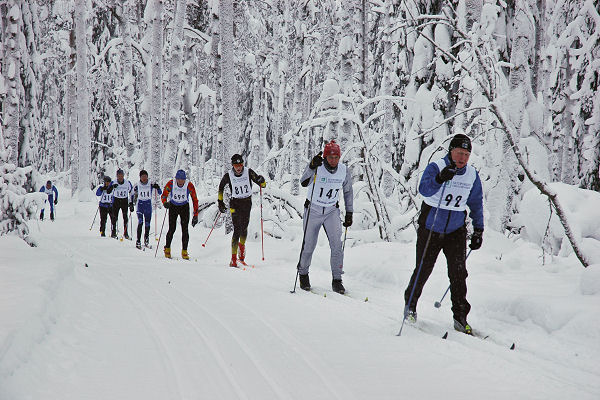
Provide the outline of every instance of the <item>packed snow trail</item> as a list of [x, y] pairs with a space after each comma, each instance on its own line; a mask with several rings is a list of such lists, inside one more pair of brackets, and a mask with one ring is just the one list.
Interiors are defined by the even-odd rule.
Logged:
[[[404, 329], [402, 337], [395, 336], [401, 322], [404, 289], [414, 262], [414, 243], [377, 243], [346, 248], [345, 284], [351, 297], [332, 293], [326, 239], [320, 238], [311, 269], [311, 284], [327, 297], [301, 291], [291, 294], [300, 243], [265, 238], [265, 262], [260, 261], [260, 239], [248, 242], [248, 261], [257, 268], [237, 269], [227, 267], [230, 238], [217, 229], [204, 249], [200, 246], [211, 228], [190, 228], [190, 261], [164, 259], [150, 251], [138, 251], [132, 242], [98, 237], [97, 226], [88, 230], [96, 205], [62, 200], [55, 221], [39, 223], [38, 248], [31, 248], [15, 237], [0, 237], [0, 399], [207, 399], [383, 399], [412, 398], [559, 399], [576, 396], [579, 400], [600, 398], [600, 374], [596, 369], [600, 351], [599, 295], [585, 296], [578, 293], [580, 279], [599, 279], [576, 266], [556, 264], [540, 269], [535, 247], [488, 235], [483, 249], [469, 258], [469, 300], [474, 307], [468, 319], [475, 328], [493, 336], [494, 341], [481, 340], [452, 331], [449, 301], [437, 310], [432, 305], [447, 286], [445, 264], [439, 262], [423, 293], [418, 311], [422, 329]], [[174, 255], [179, 255], [181, 235], [178, 227], [172, 246]], [[516, 351], [507, 350], [511, 340], [518, 342]], [[444, 331], [451, 331], [447, 340], [440, 339]]]

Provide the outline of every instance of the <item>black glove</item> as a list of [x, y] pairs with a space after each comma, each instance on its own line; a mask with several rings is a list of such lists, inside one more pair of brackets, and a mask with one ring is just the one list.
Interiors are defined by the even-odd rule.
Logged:
[[226, 207], [224, 202], [222, 201], [224, 200], [218, 200], [218, 206], [219, 210], [221, 213], [225, 213], [226, 211]]
[[191, 222], [192, 227], [194, 227], [198, 222], [198, 216], [196, 215], [194, 215]]
[[167, 201], [168, 202], [164, 202], [163, 204], [164, 208], [168, 209], [171, 205], [171, 203]]
[[54, 205], [55, 205], [59, 202], [58, 201], [56, 198], [54, 201]]
[[480, 248], [482, 244], [483, 239], [482, 234], [483, 236], [483, 230], [476, 228], [475, 228], [473, 233], [471, 237], [471, 241], [469, 246], [472, 250], [476, 250]]
[[101, 190], [104, 191], [106, 191], [108, 188], [104, 186], [101, 186]]
[[436, 176], [435, 179], [437, 183], [441, 184], [452, 179], [456, 173], [456, 166], [452, 163], [441, 170]]
[[134, 212], [134, 206], [133, 202], [130, 202], [129, 204], [129, 208], [131, 212]]
[[113, 183], [112, 187], [113, 189], [118, 187], [120, 185], [117, 183]]
[[158, 184], [157, 183], [153, 183], [151, 186], [151, 188], [159, 190], [160, 188]]
[[321, 156], [322, 152], [320, 152], [315, 156], [313, 157], [309, 165], [309, 168], [314, 170], [315, 169], [322, 165], [323, 161], [323, 159]]
[[344, 223], [342, 225], [345, 227], [349, 227], [352, 225], [353, 221], [353, 213], [351, 212], [346, 212], [345, 219]]

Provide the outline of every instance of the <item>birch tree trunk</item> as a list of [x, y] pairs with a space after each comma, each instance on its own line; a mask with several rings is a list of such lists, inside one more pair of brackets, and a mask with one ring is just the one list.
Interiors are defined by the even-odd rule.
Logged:
[[67, 113], [69, 117], [67, 127], [69, 140], [65, 144], [68, 152], [69, 166], [71, 169], [71, 195], [74, 195], [78, 187], [78, 178], [79, 162], [78, 153], [77, 120], [77, 116], [76, 105], [77, 101], [76, 80], [76, 62], [77, 58], [76, 47], [75, 30], [71, 28], [69, 41], [70, 45], [70, 57], [67, 75], [67, 86], [66, 90], [67, 96]]
[[77, 111], [78, 155], [79, 162], [78, 175], [78, 184], [77, 188], [80, 194], [90, 190], [91, 154], [90, 124], [89, 121], [89, 104], [87, 78], [87, 44], [86, 37], [87, 25], [86, 20], [87, 8], [87, 4], [86, 0], [76, 0], [75, 9], [75, 29], [77, 56], [77, 100], [78, 104]]
[[19, 146], [20, 122], [20, 108], [19, 89], [21, 86], [20, 77], [21, 61], [21, 56], [18, 44], [18, 37], [22, 18], [19, 6], [16, 0], [10, 0], [7, 5], [8, 11], [7, 17], [5, 55], [4, 66], [3, 70], [7, 83], [8, 89], [3, 104], [3, 113], [5, 144], [10, 151], [9, 162], [17, 166], [18, 164]]
[[163, 171], [173, 176], [176, 170], [178, 148], [179, 138], [179, 128], [181, 105], [181, 75], [183, 44], [183, 27], [185, 22], [186, 0], [177, 0], [172, 32], [171, 37], [171, 66], [169, 76], [168, 101], [168, 118], [167, 141], [163, 164]]
[[222, 130], [223, 136], [222, 140], [223, 150], [223, 162], [225, 172], [230, 168], [230, 157], [239, 151], [236, 138], [239, 131], [237, 127], [236, 92], [233, 46], [234, 33], [233, 30], [233, 19], [234, 13], [233, 4], [233, 0], [219, 0], [220, 37], [221, 49], [221, 68], [222, 90], [222, 114], [223, 126]]
[[134, 109], [134, 84], [135, 82], [132, 71], [132, 44], [130, 20], [134, 5], [132, 0], [126, 0], [123, 5], [122, 25], [123, 33], [123, 100], [123, 105], [122, 130], [126, 143], [129, 167], [133, 164], [132, 158], [134, 153], [137, 140], [133, 127], [132, 117]]
[[165, 177], [161, 173], [162, 137], [161, 123], [162, 121], [162, 61], [163, 29], [162, 24], [163, 4], [163, 0], [149, 0], [154, 2], [154, 14], [152, 25], [152, 45], [151, 56], [152, 72], [151, 79], [152, 89], [151, 112], [151, 139], [150, 143], [151, 169], [151, 175], [155, 180], [163, 181]]

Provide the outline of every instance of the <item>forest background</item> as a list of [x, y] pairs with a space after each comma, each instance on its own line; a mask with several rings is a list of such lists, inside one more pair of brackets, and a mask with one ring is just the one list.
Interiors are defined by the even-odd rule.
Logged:
[[[70, 189], [82, 200], [92, 200], [92, 191], [106, 174], [114, 178], [117, 167], [125, 169], [133, 183], [139, 170], [148, 169], [152, 180], [164, 184], [181, 167], [198, 189], [204, 225], [211, 225], [216, 215], [216, 188], [221, 177], [230, 167], [230, 155], [241, 152], [249, 166], [270, 180], [265, 195], [266, 234], [281, 238], [292, 235], [290, 226], [299, 225], [304, 195], [298, 181], [304, 167], [329, 139], [337, 140], [355, 179], [355, 209], [354, 241], [413, 239], [415, 219], [420, 203], [417, 193], [418, 176], [432, 159], [444, 155], [452, 135], [465, 132], [474, 143], [470, 162], [479, 170], [484, 189], [487, 226], [509, 235], [521, 232], [518, 204], [533, 184], [522, 163], [543, 182], [559, 182], [586, 189], [599, 190], [600, 128], [600, 6], [596, 1], [410, 0], [312, 0], [216, 1], [166, 0], [0, 0], [0, 101], [2, 105], [0, 144], [4, 175], [21, 168], [33, 178], [20, 180], [25, 191], [37, 191], [48, 177]], [[541, 240], [549, 252], [559, 254], [561, 241]]]

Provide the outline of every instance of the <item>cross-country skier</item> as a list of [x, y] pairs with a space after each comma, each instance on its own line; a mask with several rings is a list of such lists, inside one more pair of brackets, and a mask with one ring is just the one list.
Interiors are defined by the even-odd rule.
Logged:
[[176, 227], [177, 217], [180, 217], [182, 232], [182, 258], [187, 260], [189, 257], [187, 249], [189, 240], [188, 226], [190, 214], [188, 197], [192, 196], [193, 209], [192, 228], [198, 223], [198, 211], [199, 213], [198, 201], [194, 185], [186, 179], [186, 173], [182, 170], [178, 170], [174, 179], [169, 180], [165, 186], [161, 196], [161, 200], [164, 206], [169, 212], [169, 229], [166, 236], [166, 244], [164, 248], [164, 254], [166, 258], [171, 258], [171, 243]]
[[102, 237], [106, 236], [105, 231], [107, 219], [107, 216], [110, 216], [111, 224], [111, 236], [116, 237], [116, 223], [115, 218], [113, 212], [113, 183], [109, 176], [104, 176], [103, 181], [103, 185], [99, 186], [96, 192], [96, 196], [100, 196], [99, 206], [100, 216], [100, 233]]
[[136, 247], [141, 250], [141, 244], [142, 224], [145, 224], [144, 241], [144, 246], [149, 247], [149, 233], [152, 215], [152, 190], [156, 189], [159, 195], [162, 191], [157, 183], [150, 183], [148, 179], [148, 174], [146, 170], [141, 170], [139, 174], [140, 176], [140, 181], [134, 186], [132, 200], [130, 207], [131, 208], [135, 202], [137, 205], [137, 215], [138, 219], [137, 234]]
[[[406, 304], [405, 313], [409, 322], [417, 322], [416, 306], [425, 284], [432, 271], [439, 253], [442, 249], [447, 259], [455, 330], [470, 334], [473, 330], [466, 320], [471, 307], [466, 298], [467, 291], [466, 280], [468, 275], [466, 267], [466, 250], [467, 230], [465, 224], [468, 206], [474, 230], [469, 246], [473, 251], [481, 248], [484, 228], [482, 186], [478, 173], [473, 166], [467, 165], [472, 147], [470, 139], [466, 135], [456, 134], [449, 144], [449, 153], [443, 158], [431, 163], [426, 167], [419, 185], [419, 191], [424, 197], [418, 222], [416, 250], [416, 266], [404, 295]], [[422, 260], [420, 274], [418, 271]]]
[[[113, 183], [113, 194], [114, 196], [113, 211], [115, 219], [115, 227], [118, 222], [119, 210], [123, 211], [122, 212], [124, 224], [124, 239], [130, 239], [128, 232], [128, 205], [130, 213], [134, 211], [133, 204], [130, 204], [130, 198], [133, 187], [130, 181], [124, 179], [124, 171], [121, 169], [117, 169], [117, 181]], [[116, 237], [116, 231], [111, 237]]]
[[252, 202], [251, 198], [252, 194], [252, 181], [264, 188], [266, 184], [264, 177], [258, 174], [250, 168], [245, 168], [242, 156], [239, 154], [234, 154], [231, 159], [232, 169], [225, 174], [220, 182], [218, 190], [218, 206], [221, 213], [226, 212], [226, 208], [223, 198], [223, 191], [226, 185], [229, 185], [231, 191], [230, 210], [234, 229], [232, 237], [232, 250], [230, 266], [237, 267], [237, 257], [239, 248], [239, 260], [244, 264], [245, 256], [245, 246]]
[[333, 140], [325, 145], [322, 158], [320, 153], [314, 157], [306, 168], [301, 178], [301, 185], [308, 188], [303, 217], [304, 223], [305, 237], [299, 265], [300, 287], [305, 290], [310, 290], [309, 269], [321, 226], [323, 227], [328, 238], [331, 251], [330, 264], [333, 278], [332, 283], [332, 290], [342, 294], [346, 292], [342, 283], [343, 265], [343, 255], [341, 238], [342, 232], [342, 227], [338, 200], [341, 192], [343, 192], [346, 213], [343, 226], [348, 227], [352, 225], [353, 206], [353, 198], [352, 177], [350, 171], [345, 164], [339, 163], [341, 152], [339, 145]]
[[[39, 192], [42, 192], [46, 194], [48, 198], [47, 200], [50, 206], [50, 218], [53, 222], [54, 218], [54, 207], [58, 202], [58, 192], [56, 188], [49, 179], [45, 185], [40, 188]], [[40, 216], [40, 220], [44, 220], [44, 215], [45, 207], [41, 209]]]

